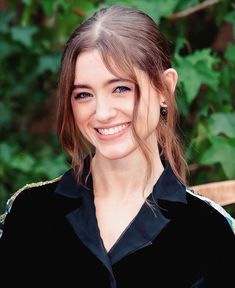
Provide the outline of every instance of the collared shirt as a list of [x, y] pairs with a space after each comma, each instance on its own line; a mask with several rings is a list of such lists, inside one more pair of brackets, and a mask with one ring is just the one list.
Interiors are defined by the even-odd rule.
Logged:
[[[228, 265], [230, 257], [235, 257], [235, 238], [230, 225], [234, 219], [224, 209], [207, 198], [197, 195], [178, 180], [168, 164], [164, 162], [164, 170], [147, 199], [152, 205], [143, 204], [140, 210], [107, 254], [100, 235], [96, 217], [92, 181], [92, 176], [90, 175], [86, 186], [78, 184], [71, 169], [55, 181], [34, 183], [27, 185], [18, 191], [10, 198], [6, 212], [1, 219], [3, 226], [3, 233], [0, 242], [0, 252], [2, 263], [1, 271], [4, 279], [9, 282], [14, 274], [19, 286], [30, 287], [35, 283], [30, 280], [40, 282], [42, 287], [49, 283], [53, 286], [58, 286], [65, 280], [65, 287], [73, 287], [75, 283], [87, 283], [87, 287], [93, 287], [93, 281], [101, 287], [134, 287], [137, 280], [140, 287], [152, 287], [155, 283], [159, 287], [170, 288], [175, 286], [184, 288], [195, 287], [229, 287], [233, 280], [233, 266]], [[89, 170], [89, 163], [85, 162], [85, 167], [81, 182], [84, 182]], [[13, 262], [16, 269], [11, 268]]]
[[[55, 193], [70, 198], [79, 198], [82, 200], [79, 208], [66, 215], [69, 222], [72, 226], [77, 236], [83, 243], [106, 267], [110, 273], [111, 286], [116, 288], [115, 278], [113, 273], [112, 266], [126, 256], [151, 244], [152, 242], [168, 224], [171, 220], [171, 216], [169, 210], [169, 205], [173, 204], [176, 208], [175, 209], [186, 207], [187, 201], [187, 197], [189, 194], [201, 199], [218, 210], [224, 215], [230, 224], [233, 222], [233, 218], [221, 207], [210, 200], [202, 196], [196, 194], [179, 181], [166, 161], [164, 161], [164, 170], [160, 177], [154, 186], [152, 192], [148, 197], [148, 201], [154, 205], [151, 207], [144, 203], [137, 214], [126, 228], [108, 253], [106, 252], [100, 235], [95, 212], [94, 197], [93, 193], [92, 176], [89, 175], [86, 186], [78, 185], [72, 169], [65, 173], [56, 189]], [[84, 180], [89, 170], [86, 162], [84, 172], [82, 179]]]

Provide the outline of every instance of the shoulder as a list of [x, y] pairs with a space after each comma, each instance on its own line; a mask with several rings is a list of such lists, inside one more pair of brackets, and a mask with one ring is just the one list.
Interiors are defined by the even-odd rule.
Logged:
[[1, 230], [4, 224], [6, 216], [9, 214], [13, 206], [22, 206], [22, 210], [23, 209], [24, 203], [28, 206], [34, 202], [39, 200], [39, 204], [42, 201], [46, 201], [52, 195], [56, 188], [62, 177], [63, 176], [60, 176], [56, 178], [51, 180], [38, 182], [27, 184], [18, 190], [13, 194], [11, 195], [6, 204], [5, 210], [3, 214], [0, 215], [0, 236], [1, 234]]
[[189, 206], [192, 212], [192, 214], [200, 219], [202, 217], [203, 220], [207, 220], [211, 223], [217, 225], [215, 224], [219, 221], [225, 222], [225, 224], [228, 224], [235, 234], [235, 220], [222, 206], [210, 199], [202, 195], [190, 188], [186, 186], [185, 185], [185, 189]]

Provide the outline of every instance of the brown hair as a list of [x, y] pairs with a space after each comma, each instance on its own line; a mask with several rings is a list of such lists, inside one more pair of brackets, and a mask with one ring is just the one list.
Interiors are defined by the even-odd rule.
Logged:
[[141, 11], [130, 8], [116, 6], [112, 6], [108, 8], [103, 8], [94, 13], [91, 17], [78, 26], [67, 41], [62, 58], [58, 88], [59, 107], [58, 108], [58, 133], [61, 143], [64, 148], [72, 157], [72, 166], [79, 178], [83, 170], [83, 165], [84, 157], [88, 155], [92, 158], [93, 148], [81, 134], [76, 126], [73, 116], [71, 104], [71, 96], [75, 73], [75, 65], [78, 55], [83, 52], [94, 49], [98, 50], [107, 68], [114, 74], [124, 74], [127, 78], [135, 83], [136, 89], [136, 98], [134, 110], [133, 128], [133, 133], [146, 159], [148, 165], [147, 178], [151, 175], [151, 158], [148, 149], [143, 141], [138, 136], [135, 129], [136, 115], [135, 111], [137, 110], [140, 96], [140, 91], [134, 69], [137, 68], [145, 72], [155, 89], [164, 93], [168, 111], [166, 118], [161, 117], [156, 131], [160, 153], [162, 157], [167, 160], [178, 178], [183, 182], [185, 181], [185, 164], [182, 146], [176, 131], [177, 113], [177, 109], [175, 97], [167, 88], [161, 76], [165, 70], [171, 67], [170, 53], [167, 41], [160, 31], [155, 22], [147, 15]]

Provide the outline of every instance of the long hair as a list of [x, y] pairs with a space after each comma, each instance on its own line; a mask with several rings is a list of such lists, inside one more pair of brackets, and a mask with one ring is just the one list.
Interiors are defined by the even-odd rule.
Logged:
[[60, 141], [65, 150], [72, 156], [72, 166], [79, 178], [82, 173], [84, 157], [89, 155], [91, 158], [95, 148], [82, 136], [75, 123], [71, 105], [71, 96], [75, 73], [75, 66], [78, 55], [83, 52], [95, 49], [99, 51], [103, 61], [109, 71], [115, 75], [124, 75], [136, 85], [136, 93], [133, 117], [133, 134], [141, 149], [147, 162], [147, 178], [150, 177], [152, 170], [151, 156], [146, 145], [136, 132], [136, 118], [139, 101], [141, 96], [136, 74], [135, 67], [145, 72], [156, 91], [160, 91], [164, 95], [167, 106], [168, 112], [166, 117], [161, 117], [158, 125], [156, 131], [158, 142], [158, 146], [161, 157], [167, 160], [179, 180], [185, 183], [185, 163], [183, 155], [183, 148], [180, 140], [176, 132], [177, 114], [177, 109], [175, 97], [168, 89], [162, 76], [164, 71], [171, 67], [170, 51], [168, 42], [154, 21], [147, 15], [141, 11], [130, 8], [116, 6], [112, 6], [108, 8], [103, 8], [94, 13], [91, 17], [78, 26], [67, 41], [62, 57], [58, 86], [58, 97], [59, 101], [58, 112], [58, 133]]

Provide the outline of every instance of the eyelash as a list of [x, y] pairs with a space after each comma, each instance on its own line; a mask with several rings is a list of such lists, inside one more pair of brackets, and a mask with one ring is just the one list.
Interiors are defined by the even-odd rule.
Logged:
[[[115, 88], [113, 92], [114, 93], [120, 93], [118, 94], [122, 93], [125, 93], [129, 91], [130, 91], [132, 90], [128, 87], [124, 86], [119, 86]], [[122, 90], [119, 92], [115, 92], [117, 89]]]
[[[83, 100], [89, 98], [93, 96], [91, 93], [87, 92], [83, 92], [75, 94], [74, 99], [77, 100]], [[126, 93], [132, 90], [128, 87], [124, 86], [119, 86], [115, 88], [112, 93], [123, 94], [121, 93]], [[119, 89], [119, 93], [118, 91]]]
[[75, 94], [74, 99], [78, 100], [82, 100], [87, 98], [92, 97], [92, 94], [87, 92], [83, 92]]

